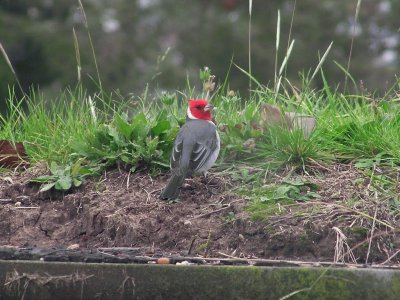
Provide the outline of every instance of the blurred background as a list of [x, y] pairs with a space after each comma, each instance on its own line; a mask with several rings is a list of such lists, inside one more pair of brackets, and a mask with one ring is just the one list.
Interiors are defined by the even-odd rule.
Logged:
[[[173, 0], [82, 0], [85, 10], [103, 86], [107, 90], [119, 90], [122, 94], [142, 92], [147, 84], [156, 89], [184, 89], [187, 76], [192, 80], [198, 80], [199, 69], [208, 66], [219, 80], [223, 80], [232, 61], [246, 70], [248, 65], [248, 38], [249, 2], [245, 0], [207, 0], [195, 1]], [[277, 14], [280, 9], [281, 23], [279, 62], [283, 60], [288, 44], [289, 33], [295, 44], [287, 66], [287, 78], [295, 85], [301, 85], [301, 73], [313, 72], [318, 63], [318, 57], [322, 55], [333, 40], [333, 45], [323, 69], [329, 84], [343, 86], [345, 74], [334, 62], [346, 68], [352, 39], [354, 39], [350, 72], [359, 86], [370, 91], [383, 92], [393, 85], [400, 64], [399, 55], [400, 1], [380, 0], [362, 0], [357, 21], [355, 17], [357, 0], [278, 0], [260, 1], [254, 0], [252, 14], [252, 73], [263, 84], [273, 83], [274, 77]], [[54, 96], [67, 86], [74, 87], [77, 83], [77, 62], [73, 31], [74, 27], [79, 45], [82, 80], [89, 91], [95, 91], [96, 87], [90, 78], [97, 78], [91, 47], [78, 1], [64, 0], [2, 0], [0, 4], [0, 39], [18, 75], [23, 88], [38, 87], [47, 95]], [[8, 86], [14, 84], [14, 78], [6, 63], [5, 58], [0, 56], [0, 105], [3, 106], [8, 93]], [[248, 88], [248, 78], [233, 66], [229, 82], [231, 88], [244, 94]], [[319, 76], [313, 83], [317, 89], [322, 83]]]

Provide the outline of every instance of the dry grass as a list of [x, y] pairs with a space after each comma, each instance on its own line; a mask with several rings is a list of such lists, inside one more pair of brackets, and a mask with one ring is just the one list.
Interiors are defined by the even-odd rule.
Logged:
[[[398, 241], [399, 225], [399, 213], [388, 204], [389, 195], [372, 188], [371, 180], [361, 171], [352, 165], [334, 164], [328, 168], [315, 166], [307, 174], [300, 177], [318, 185], [320, 198], [306, 202], [298, 202], [294, 204], [282, 205], [280, 213], [268, 219], [269, 226], [273, 228], [274, 236], [282, 236], [292, 234], [305, 235], [305, 227], [311, 227], [320, 232], [330, 228], [336, 234], [331, 239], [331, 245], [335, 251], [332, 258], [335, 263], [340, 262], [374, 263], [377, 257], [386, 257], [386, 262], [396, 263], [396, 258], [399, 251], [394, 247]], [[296, 179], [296, 174], [291, 177]]]
[[17, 292], [21, 296], [20, 300], [24, 300], [27, 292], [28, 288], [34, 289], [36, 285], [37, 286], [53, 285], [56, 287], [63, 285], [72, 285], [81, 284], [81, 299], [83, 299], [83, 288], [86, 280], [94, 276], [93, 274], [87, 275], [83, 273], [81, 274], [77, 272], [69, 275], [62, 275], [58, 276], [47, 273], [24, 273], [20, 274], [18, 271], [14, 270], [14, 271], [6, 274], [6, 280], [4, 286], [11, 291], [13, 290]]

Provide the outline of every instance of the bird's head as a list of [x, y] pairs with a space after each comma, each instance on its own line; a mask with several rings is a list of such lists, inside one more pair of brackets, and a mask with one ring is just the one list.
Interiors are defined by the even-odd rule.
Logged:
[[214, 106], [208, 103], [208, 101], [199, 99], [200, 100], [194, 100], [190, 99], [189, 101], [188, 99], [189, 105], [187, 115], [189, 119], [199, 119], [209, 121], [211, 121], [212, 117], [211, 112], [213, 110]]

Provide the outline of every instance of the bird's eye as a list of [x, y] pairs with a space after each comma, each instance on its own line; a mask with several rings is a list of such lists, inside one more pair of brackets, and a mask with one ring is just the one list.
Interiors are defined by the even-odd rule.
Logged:
[[199, 110], [203, 108], [199, 105], [195, 107], [197, 108], [195, 109], [199, 109]]

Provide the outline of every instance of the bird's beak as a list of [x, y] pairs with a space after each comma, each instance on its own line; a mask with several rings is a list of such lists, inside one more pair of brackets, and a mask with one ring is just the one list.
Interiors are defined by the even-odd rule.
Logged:
[[214, 106], [210, 104], [208, 104], [204, 107], [204, 111], [212, 111], [214, 108]]

